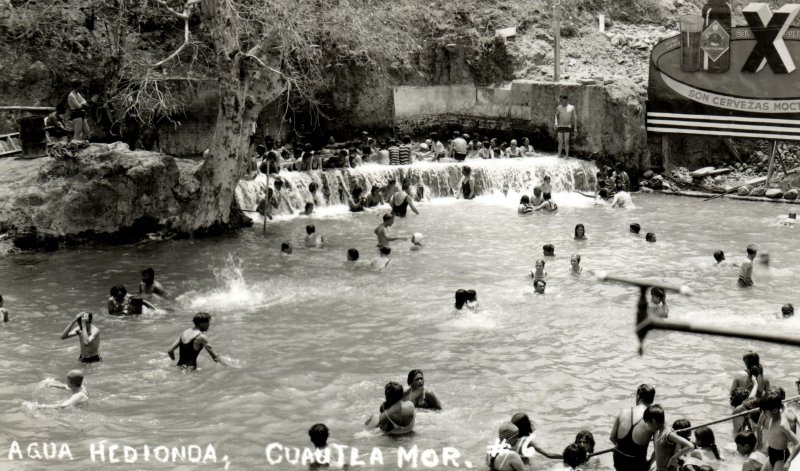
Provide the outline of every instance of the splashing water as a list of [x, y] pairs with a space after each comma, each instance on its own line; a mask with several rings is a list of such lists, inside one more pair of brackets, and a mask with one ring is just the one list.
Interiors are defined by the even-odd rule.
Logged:
[[[393, 179], [399, 185], [406, 177], [412, 182], [411, 195], [415, 194], [418, 186], [423, 185], [425, 196], [432, 199], [454, 197], [459, 190], [464, 164], [421, 162], [401, 167], [369, 164], [353, 169], [349, 169], [303, 172], [281, 172], [280, 177], [285, 183], [283, 191], [293, 212], [302, 211], [306, 202], [315, 202], [316, 208], [337, 207], [335, 213], [347, 212], [347, 197], [356, 186], [362, 188], [366, 196], [373, 187], [383, 188]], [[546, 176], [550, 176], [553, 193], [580, 191], [593, 191], [596, 183], [596, 167], [593, 162], [547, 156], [529, 158], [484, 160], [474, 159], [466, 161], [472, 172], [476, 185], [476, 195], [493, 195], [500, 197], [509, 193], [530, 194], [534, 186], [540, 185]], [[252, 212], [266, 193], [267, 185], [266, 175], [261, 174], [255, 180], [241, 181], [235, 190], [236, 198], [240, 208]], [[313, 196], [309, 190], [310, 183], [315, 183], [319, 189]], [[274, 178], [270, 178], [269, 187], [274, 189]], [[327, 215], [334, 211], [322, 210]]]
[[176, 299], [179, 303], [192, 310], [205, 309], [219, 310], [224, 309], [244, 309], [260, 307], [269, 303], [272, 299], [267, 295], [268, 291], [265, 286], [248, 285], [242, 266], [243, 261], [230, 254], [226, 258], [223, 265], [219, 267], [214, 266], [210, 267], [219, 288], [206, 292], [191, 291], [181, 295]]

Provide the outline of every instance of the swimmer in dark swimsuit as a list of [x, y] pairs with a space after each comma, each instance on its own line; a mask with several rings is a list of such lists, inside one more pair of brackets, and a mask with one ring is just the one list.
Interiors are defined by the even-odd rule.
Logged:
[[464, 166], [462, 169], [462, 173], [463, 177], [460, 184], [460, 192], [459, 197], [469, 200], [474, 198], [475, 194], [475, 181], [471, 174], [471, 168], [468, 166]]
[[418, 215], [419, 213], [414, 204], [413, 200], [409, 195], [410, 187], [410, 183], [407, 179], [402, 181], [402, 189], [393, 194], [389, 200], [390, 205], [392, 209], [393, 214], [400, 217], [405, 217], [407, 213], [407, 209], [410, 207], [413, 212]]
[[[653, 403], [655, 396], [655, 389], [646, 384], [642, 384], [637, 388], [636, 399], [636, 406], [622, 411], [617, 417], [613, 425], [610, 436], [611, 441], [616, 445], [620, 442], [623, 437], [630, 434], [634, 424], [640, 422], [644, 411]], [[627, 469], [624, 467], [615, 467], [619, 471], [624, 471]], [[615, 465], [617, 452], [615, 450]]]
[[631, 427], [625, 435], [621, 437], [617, 434], [613, 456], [614, 466], [617, 471], [649, 471], [650, 463], [647, 458], [648, 445], [657, 431], [663, 428], [665, 419], [663, 410], [660, 405], [655, 404], [647, 407], [643, 414], [642, 418], [634, 423], [633, 408], [630, 412]]
[[169, 348], [167, 352], [171, 360], [175, 359], [174, 351], [179, 348], [179, 356], [177, 366], [194, 370], [197, 366], [196, 361], [200, 352], [204, 347], [214, 361], [224, 365], [224, 364], [214, 351], [209, 343], [205, 333], [209, 329], [211, 318], [210, 314], [201, 312], [196, 314], [193, 319], [195, 327], [190, 329], [186, 329], [173, 343]]
[[747, 246], [747, 259], [741, 265], [739, 273], [738, 283], [739, 287], [749, 287], [754, 285], [752, 278], [753, 266], [752, 262], [757, 254], [758, 248], [756, 244], [751, 244]]
[[117, 285], [111, 288], [110, 293], [111, 295], [108, 301], [108, 314], [116, 315], [127, 314], [129, 310], [130, 295], [128, 296], [126, 288], [122, 285]]
[[414, 369], [408, 373], [407, 382], [410, 388], [405, 391], [402, 398], [412, 402], [416, 408], [436, 410], [441, 410], [442, 408], [437, 396], [431, 391], [427, 390], [424, 384], [424, 376], [422, 371], [418, 369]]

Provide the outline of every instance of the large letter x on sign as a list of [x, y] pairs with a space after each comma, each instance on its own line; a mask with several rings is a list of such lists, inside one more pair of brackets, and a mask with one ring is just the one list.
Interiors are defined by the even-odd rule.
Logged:
[[794, 4], [786, 4], [772, 14], [768, 5], [763, 3], [753, 3], [744, 8], [742, 12], [757, 42], [742, 69], [743, 72], [755, 73], [761, 71], [767, 62], [774, 73], [787, 74], [793, 72], [796, 68], [785, 43], [782, 38], [800, 11], [800, 5]]

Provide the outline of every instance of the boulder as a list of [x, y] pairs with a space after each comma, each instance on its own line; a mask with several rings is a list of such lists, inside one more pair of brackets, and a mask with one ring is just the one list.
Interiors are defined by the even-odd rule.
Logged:
[[47, 158], [27, 162], [5, 159], [0, 177], [0, 226], [12, 228], [10, 237], [19, 248], [51, 248], [57, 241], [70, 243], [101, 239], [124, 242], [137, 240], [168, 225], [168, 221], [182, 215], [182, 203], [176, 197], [181, 172], [174, 158], [163, 154], [144, 151], [130, 152], [124, 144], [94, 144], [76, 151], [75, 159], [63, 160]]
[[767, 190], [764, 188], [756, 188], [751, 191], [751, 192], [749, 196], [757, 197], [761, 197], [765, 196]]
[[655, 174], [652, 170], [648, 170], [644, 172], [643, 177], [645, 180], [649, 180], [652, 179]]
[[769, 198], [775, 199], [779, 199], [783, 197], [783, 192], [781, 189], [777, 188], [771, 188], [765, 191], [765, 196]]
[[783, 198], [787, 200], [796, 200], [800, 192], [798, 189], [793, 188], [787, 191], [783, 194]]
[[740, 196], [749, 196], [751, 191], [749, 187], [745, 186], [742, 186], [737, 190], [737, 194]]

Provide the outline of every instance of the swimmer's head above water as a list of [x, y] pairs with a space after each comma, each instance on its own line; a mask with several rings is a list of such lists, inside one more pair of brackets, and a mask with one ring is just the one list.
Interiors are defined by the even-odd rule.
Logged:
[[533, 193], [535, 197], [539, 197], [542, 195], [542, 191], [540, 187], [536, 186], [533, 190]]
[[384, 225], [388, 227], [392, 225], [394, 221], [394, 215], [391, 213], [385, 213], [382, 218]]
[[67, 382], [69, 386], [76, 388], [80, 388], [82, 385], [84, 379], [84, 375], [82, 371], [77, 369], [67, 372]]
[[290, 242], [286, 241], [281, 244], [281, 253], [284, 254], [292, 254], [293, 250], [292, 244]]
[[534, 288], [535, 292], [539, 294], [543, 294], [545, 293], [546, 283], [543, 279], [538, 279], [534, 281]]
[[530, 204], [530, 200], [529, 196], [525, 195], [523, 195], [520, 200], [520, 203], [518, 204], [524, 205], [528, 205]]
[[750, 256], [755, 257], [758, 251], [758, 245], [756, 244], [749, 244], [746, 249], [746, 251], [749, 257]]
[[310, 235], [316, 232], [315, 227], [314, 225], [310, 224], [306, 226], [306, 231], [308, 235]]
[[384, 391], [385, 395], [385, 409], [387, 409], [396, 403], [402, 400], [404, 390], [402, 385], [396, 382], [392, 381], [385, 385]]
[[310, 202], [307, 202], [304, 209], [304, 214], [306, 215], [310, 215], [313, 213], [314, 209], [314, 203]]
[[641, 226], [637, 223], [632, 223], [634, 224], [630, 224], [630, 232], [635, 234], [639, 234], [641, 229]]
[[723, 251], [722, 250], [718, 250], [714, 252], [714, 255], [713, 255], [717, 263], [720, 263], [725, 260], [725, 256]]
[[544, 256], [554, 256], [555, 254], [555, 249], [553, 245], [551, 244], [547, 244], [543, 246], [543, 252]]
[[350, 261], [356, 261], [358, 260], [360, 255], [358, 250], [354, 248], [350, 248], [347, 252], [347, 260]]
[[642, 404], [648, 406], [652, 404], [654, 400], [656, 392], [652, 386], [643, 383], [638, 386], [636, 394], [636, 404]]
[[580, 265], [581, 259], [581, 255], [579, 254], [573, 254], [571, 257], [570, 262], [573, 267], [576, 267]]
[[788, 318], [793, 316], [794, 314], [794, 309], [792, 304], [790, 303], [786, 303], [788, 304], [783, 305], [781, 309], [782, 314], [783, 318]]
[[797, 216], [795, 212], [791, 212], [788, 214], [788, 218], [791, 219], [797, 219]]
[[643, 420], [650, 430], [654, 431], [662, 428], [665, 421], [665, 417], [663, 409], [660, 405], [656, 404], [651, 404], [645, 410], [643, 416]]
[[142, 282], [149, 286], [149, 285], [153, 284], [154, 280], [154, 269], [152, 268], [147, 268], [141, 271], [141, 278]]
[[519, 436], [519, 431], [518, 427], [510, 423], [506, 423], [501, 425], [498, 430], [498, 438], [501, 442], [504, 441], [513, 448], [516, 444], [518, 440]]
[[407, 378], [407, 384], [413, 389], [417, 389], [424, 386], [424, 375], [421, 369], [413, 369], [408, 373]]
[[465, 177], [469, 177], [471, 174], [471, 169], [470, 167], [465, 165], [462, 169], [462, 175]]
[[583, 239], [585, 236], [585, 228], [583, 224], [578, 224], [575, 226], [574, 233], [574, 238], [577, 239]]
[[92, 323], [93, 317], [93, 313], [86, 311], [80, 313], [80, 317], [77, 320], [78, 327], [82, 329], [84, 325], [89, 330]]
[[111, 296], [118, 301], [122, 301], [125, 297], [127, 293], [127, 292], [126, 288], [122, 285], [117, 285], [113, 287], [112, 287], [110, 291]]
[[570, 469], [577, 469], [587, 461], [587, 452], [586, 448], [576, 443], [572, 443], [565, 448], [562, 454], [563, 463]]
[[646, 234], [646, 241], [649, 242], [656, 242], [656, 237], [655, 233], [650, 232]]
[[201, 332], [205, 332], [209, 329], [211, 320], [211, 314], [204, 312], [198, 312], [193, 317], [193, 322], [196, 328], [198, 328]]
[[329, 430], [326, 425], [321, 423], [317, 423], [310, 428], [308, 432], [310, 439], [314, 446], [319, 449], [327, 447], [327, 440], [329, 437]]
[[388, 257], [391, 253], [391, 247], [383, 246], [379, 248], [380, 256], [383, 257]]

